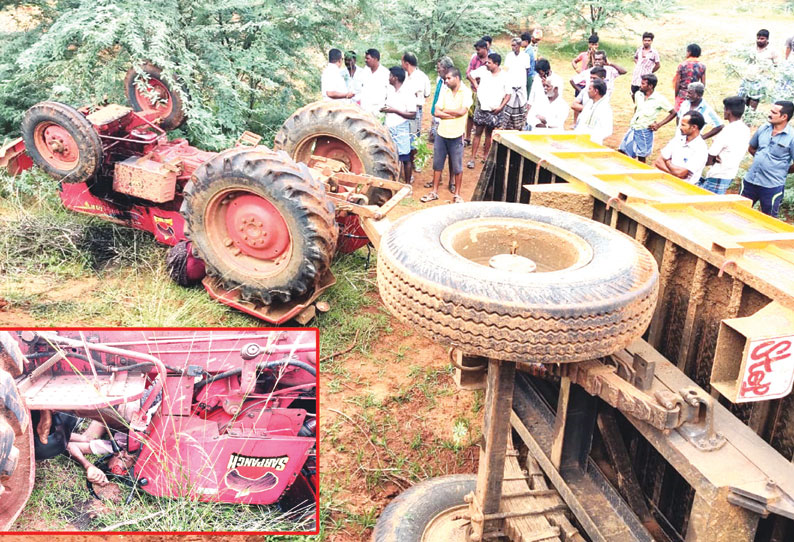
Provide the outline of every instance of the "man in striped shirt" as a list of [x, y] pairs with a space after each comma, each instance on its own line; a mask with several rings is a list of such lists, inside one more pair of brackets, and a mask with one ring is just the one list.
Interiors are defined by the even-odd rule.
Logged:
[[651, 47], [654, 39], [654, 34], [650, 32], [645, 32], [642, 37], [642, 45], [635, 53], [634, 57], [635, 67], [632, 75], [631, 90], [632, 100], [634, 100], [636, 92], [639, 90], [642, 76], [648, 74], [656, 72], [660, 67], [660, 57], [657, 51]]

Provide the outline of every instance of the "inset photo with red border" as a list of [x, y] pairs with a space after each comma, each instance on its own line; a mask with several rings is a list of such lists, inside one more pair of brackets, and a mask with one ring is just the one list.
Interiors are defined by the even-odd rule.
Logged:
[[8, 329], [0, 330], [0, 391], [3, 405], [0, 428], [0, 530], [29, 533], [154, 532], [208, 533], [318, 534], [318, 330], [314, 328], [286, 329], [186, 328]]

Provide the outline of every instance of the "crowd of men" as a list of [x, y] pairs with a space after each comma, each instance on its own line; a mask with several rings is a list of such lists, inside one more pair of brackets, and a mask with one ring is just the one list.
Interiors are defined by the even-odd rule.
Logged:
[[[490, 150], [493, 129], [530, 130], [562, 130], [572, 109], [574, 121], [573, 132], [588, 134], [594, 142], [601, 144], [613, 134], [613, 114], [610, 102], [616, 79], [629, 71], [609, 60], [607, 53], [599, 48], [599, 36], [590, 36], [587, 49], [570, 61], [577, 74], [569, 81], [576, 98], [568, 105], [563, 96], [563, 80], [537, 51], [544, 34], [538, 29], [511, 39], [511, 51], [505, 57], [491, 50], [492, 40], [488, 35], [474, 43], [474, 50], [464, 75], [446, 55], [436, 62], [437, 78], [430, 113], [432, 117], [430, 137], [434, 143], [433, 180], [425, 186], [433, 190], [420, 199], [423, 203], [439, 199], [439, 187], [445, 164], [449, 170], [449, 188], [455, 202], [461, 202], [462, 167], [474, 168], [478, 158], [484, 162]], [[742, 182], [741, 194], [759, 203], [764, 213], [777, 217], [787, 174], [794, 171], [794, 134], [788, 124], [794, 114], [794, 102], [778, 101], [771, 106], [768, 121], [753, 134], [743, 119], [746, 107], [757, 108], [760, 98], [744, 80], [737, 95], [724, 98], [722, 119], [705, 99], [706, 67], [700, 60], [701, 48], [696, 44], [687, 45], [685, 60], [678, 65], [672, 82], [673, 102], [657, 89], [661, 57], [653, 47], [654, 34], [645, 31], [634, 58], [630, 89], [635, 111], [617, 150], [644, 163], [652, 151], [656, 130], [675, 119], [678, 129], [654, 162], [655, 168], [719, 194], [724, 194], [738, 174], [740, 164], [748, 150], [754, 159]], [[417, 141], [420, 136], [424, 104], [432, 93], [429, 77], [419, 69], [416, 55], [404, 53], [400, 66], [383, 67], [377, 49], [367, 49], [363, 68], [356, 65], [356, 52], [331, 49], [322, 78], [323, 99], [352, 101], [382, 120], [396, 143], [405, 183], [412, 182]], [[763, 28], [756, 35], [756, 55], [776, 63], [781, 60], [769, 45], [769, 32]], [[794, 37], [786, 42], [788, 60]], [[464, 156], [467, 145], [471, 147], [468, 161]]]

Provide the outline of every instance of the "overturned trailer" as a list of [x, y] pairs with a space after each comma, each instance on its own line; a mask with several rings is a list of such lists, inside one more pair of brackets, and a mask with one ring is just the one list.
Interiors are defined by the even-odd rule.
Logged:
[[[737, 195], [718, 196], [597, 144], [580, 134], [496, 132], [492, 151], [475, 190], [474, 200], [535, 204], [571, 212], [611, 226], [647, 247], [659, 267], [659, 297], [651, 322], [644, 335], [606, 361], [556, 366], [548, 364], [516, 378], [511, 426], [530, 454], [530, 464], [539, 466], [570, 510], [583, 535], [592, 540], [794, 541], [794, 397], [790, 396], [794, 377], [794, 227], [753, 210], [748, 200]], [[476, 358], [464, 356], [457, 377], [464, 386], [477, 386]], [[558, 540], [577, 539], [573, 536], [557, 529]], [[515, 519], [502, 513], [504, 523]]]

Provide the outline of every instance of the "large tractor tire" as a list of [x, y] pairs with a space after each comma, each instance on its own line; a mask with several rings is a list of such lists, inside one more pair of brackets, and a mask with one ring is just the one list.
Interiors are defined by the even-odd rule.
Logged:
[[475, 490], [476, 480], [475, 475], [449, 475], [426, 480], [413, 486], [401, 494], [386, 507], [377, 522], [372, 537], [372, 542], [464, 542], [468, 540], [468, 520], [454, 519], [469, 509], [463, 498]]
[[99, 170], [103, 159], [103, 149], [101, 140], [93, 125], [82, 113], [67, 105], [56, 102], [42, 102], [33, 106], [25, 113], [21, 128], [26, 150], [35, 164], [49, 174], [65, 183], [82, 183], [94, 177]]
[[0, 512], [0, 530], [7, 531], [21, 512], [30, 497], [33, 487], [35, 472], [32, 425], [29, 413], [18, 391], [12, 374], [19, 374], [23, 357], [18, 345], [9, 332], [0, 332]]
[[563, 211], [528, 205], [493, 202], [473, 202], [469, 204], [433, 207], [401, 218], [381, 240], [377, 268], [380, 295], [388, 309], [400, 319], [411, 324], [436, 341], [458, 347], [465, 353], [512, 361], [563, 363], [593, 359], [616, 352], [641, 335], [650, 323], [658, 292], [658, 270], [652, 255], [635, 240], [604, 225]]
[[[285, 122], [275, 137], [274, 149], [286, 151], [295, 161], [311, 165], [312, 155], [333, 159], [344, 163], [350, 172], [369, 175], [390, 180], [398, 180], [400, 169], [396, 147], [388, 131], [375, 117], [353, 104], [333, 101], [319, 101], [307, 105], [293, 113]], [[373, 187], [367, 194], [371, 204], [381, 204], [391, 197], [392, 191]]]
[[186, 222], [186, 232], [193, 244], [193, 250], [205, 263], [207, 274], [220, 279], [226, 288], [239, 290], [243, 299], [261, 303], [288, 302], [313, 290], [330, 264], [335, 249], [338, 232], [332, 203], [325, 193], [324, 186], [313, 178], [305, 165], [298, 165], [283, 152], [275, 152], [263, 147], [230, 149], [209, 160], [197, 169], [185, 189], [185, 197], [181, 210]]
[[148, 78], [141, 77], [134, 67], [129, 69], [125, 77], [124, 82], [125, 95], [133, 110], [146, 112], [155, 111], [159, 114], [161, 128], [167, 131], [175, 129], [184, 124], [186, 117], [183, 100], [179, 92], [174, 91], [171, 85], [163, 79], [161, 68], [149, 63], [145, 63], [141, 66], [141, 70]]

